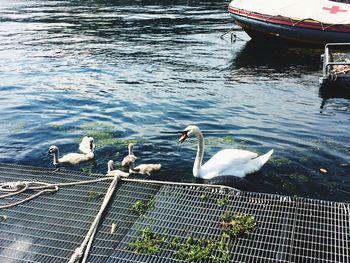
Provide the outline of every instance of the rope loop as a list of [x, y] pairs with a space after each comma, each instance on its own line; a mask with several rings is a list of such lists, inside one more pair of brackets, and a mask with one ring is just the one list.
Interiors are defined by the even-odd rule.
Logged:
[[0, 205], [0, 209], [9, 208], [21, 204], [37, 197], [46, 192], [55, 192], [59, 190], [59, 185], [60, 187], [67, 186], [71, 186], [84, 184], [88, 184], [101, 181], [112, 180], [112, 181], [106, 193], [103, 201], [99, 211], [94, 220], [80, 247], [76, 248], [74, 252], [70, 258], [69, 263], [78, 263], [80, 262], [85, 263], [89, 254], [93, 240], [103, 213], [111, 199], [117, 184], [120, 179], [120, 176], [116, 176], [112, 177], [102, 178], [86, 181], [74, 182], [69, 183], [53, 184], [40, 182], [36, 182], [18, 181], [14, 182], [0, 183], [0, 192], [6, 192], [6, 194], [1, 195], [0, 199], [16, 195], [28, 190], [36, 190], [39, 191], [26, 198], [10, 204]]
[[9, 182], [1, 183], [0, 186], [0, 191], [5, 192], [16, 192], [22, 190], [24, 188], [28, 188], [28, 183], [26, 182], [16, 181], [18, 182]]

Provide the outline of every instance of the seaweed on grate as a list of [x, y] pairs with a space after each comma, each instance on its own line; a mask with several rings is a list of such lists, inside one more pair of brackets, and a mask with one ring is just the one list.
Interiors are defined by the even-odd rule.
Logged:
[[251, 215], [242, 213], [236, 213], [226, 212], [221, 216], [220, 221], [220, 225], [224, 232], [225, 233], [231, 236], [239, 237], [244, 235], [254, 230], [256, 226], [255, 218]]
[[[121, 262], [157, 262], [161, 263], [187, 261], [176, 256], [182, 245], [182, 251], [186, 251], [186, 240], [192, 236], [192, 246], [201, 244], [203, 249], [209, 243], [207, 250], [212, 251], [204, 262], [247, 262], [286, 263], [290, 262], [327, 263], [350, 263], [350, 204], [258, 193], [242, 192], [232, 189], [215, 186], [134, 180], [129, 178], [121, 181], [118, 185], [113, 199], [97, 232], [88, 261], [112, 263]], [[18, 206], [1, 211], [0, 215], [6, 215], [9, 219], [0, 221], [0, 261], [37, 262], [67, 262], [72, 253], [82, 242], [101, 204], [98, 200], [90, 202], [87, 197], [87, 193], [91, 188], [90, 184], [59, 189], [55, 194], [41, 196]], [[0, 182], [19, 181], [39, 181], [52, 183], [71, 182], [86, 180], [87, 175], [77, 171], [46, 169], [14, 165], [0, 164]], [[224, 212], [252, 215], [257, 226], [248, 234], [237, 237], [225, 232], [220, 223], [220, 219]], [[136, 240], [139, 230], [152, 225], [152, 231], [164, 237], [165, 241], [159, 245], [159, 251], [155, 254], [136, 253], [128, 247], [129, 243]], [[140, 216], [129, 209], [139, 200], [146, 201], [152, 199], [152, 208]], [[110, 183], [102, 182], [92, 185], [96, 192], [104, 194]], [[1, 204], [19, 199], [27, 195], [0, 199]], [[110, 233], [113, 222], [118, 226], [112, 236]], [[217, 201], [227, 199], [227, 203], [220, 207]], [[104, 176], [92, 174], [88, 178]], [[177, 249], [171, 246], [171, 242], [178, 245]], [[203, 242], [210, 239], [212, 243]]]

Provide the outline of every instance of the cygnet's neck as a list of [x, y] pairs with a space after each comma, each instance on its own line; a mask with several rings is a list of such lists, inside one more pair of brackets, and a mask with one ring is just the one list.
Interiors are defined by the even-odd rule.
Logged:
[[59, 151], [57, 147], [57, 150], [53, 152], [53, 163], [54, 165], [58, 165], [59, 163]]
[[129, 145], [129, 155], [133, 155], [133, 145]]
[[108, 167], [107, 165], [108, 169], [107, 173], [110, 173], [113, 169], [113, 165], [109, 163], [108, 162]]

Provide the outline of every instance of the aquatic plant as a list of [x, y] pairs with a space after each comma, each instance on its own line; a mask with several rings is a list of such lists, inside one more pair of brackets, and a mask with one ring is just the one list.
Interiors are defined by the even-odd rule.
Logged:
[[142, 230], [138, 230], [137, 237], [130, 242], [129, 244], [129, 248], [134, 252], [138, 253], [142, 253], [152, 255], [159, 253], [160, 250], [160, 246], [166, 241], [166, 239], [163, 235], [155, 233], [149, 225]]
[[141, 230], [138, 229], [137, 236], [129, 243], [129, 247], [133, 252], [153, 255], [159, 253], [161, 245], [164, 244], [164, 247], [173, 251], [173, 257], [176, 259], [187, 262], [205, 262], [209, 260], [211, 262], [230, 262], [230, 252], [233, 248], [233, 242], [237, 236], [239, 237], [255, 229], [256, 225], [253, 216], [242, 213], [235, 213], [225, 212], [220, 218], [220, 225], [223, 230], [219, 240], [215, 237], [202, 237], [196, 238], [191, 235], [184, 237], [176, 236], [170, 239], [163, 235], [155, 233], [150, 226], [148, 226]]
[[303, 156], [298, 159], [300, 163], [309, 163], [311, 159], [311, 157], [307, 156]]
[[292, 163], [289, 159], [285, 158], [276, 158], [272, 156], [269, 161], [271, 163], [276, 166], [283, 166], [290, 165]]
[[189, 236], [183, 239], [177, 236], [173, 238], [169, 245], [172, 250], [174, 250], [173, 254], [174, 258], [187, 262], [201, 262], [205, 261], [210, 260], [210, 262], [230, 262], [229, 247], [232, 243], [232, 239], [228, 235], [224, 234], [221, 237], [219, 242], [214, 238], [206, 238], [202, 237], [200, 238], [196, 238]]
[[248, 233], [254, 230], [256, 226], [256, 224], [253, 216], [248, 214], [242, 213], [235, 213], [235, 214], [228, 212], [226, 212], [221, 216], [220, 221], [220, 225], [225, 233], [231, 236], [235, 236], [238, 237]]
[[138, 200], [132, 205], [131, 210], [137, 214], [138, 216], [142, 216], [149, 210], [153, 208], [153, 203], [154, 205], [153, 199], [152, 201], [151, 197], [146, 200]]
[[301, 183], [305, 183], [309, 181], [309, 178], [306, 176], [301, 174], [295, 173], [293, 174], [291, 174], [290, 177], [291, 178], [296, 180]]
[[282, 185], [282, 187], [294, 193], [297, 192], [297, 185], [295, 183], [289, 182], [283, 182]]
[[49, 125], [51, 126], [51, 128], [58, 130], [62, 130], [63, 129], [63, 125], [58, 124], [54, 123], [53, 123]]
[[[220, 145], [220, 144], [233, 145], [234, 143], [235, 142], [233, 137], [231, 136], [226, 136], [223, 138], [205, 138], [205, 145], [210, 146], [215, 146], [213, 147]], [[194, 139], [189, 139], [188, 142], [192, 144], [196, 144], [198, 142]]]
[[15, 124], [16, 125], [13, 129], [14, 132], [20, 132], [24, 130], [25, 128], [25, 123], [24, 121], [20, 121]]
[[98, 192], [93, 188], [87, 192], [87, 196], [89, 201], [96, 200], [101, 198], [104, 197], [105, 194], [101, 192]]
[[223, 138], [223, 142], [226, 144], [228, 144], [233, 145], [234, 143], [234, 137], [232, 136], [226, 136]]
[[223, 197], [225, 198], [217, 199], [217, 204], [220, 208], [221, 207], [225, 206], [228, 202], [228, 197]]
[[216, 241], [212, 239], [199, 238], [197, 239], [190, 236], [183, 241], [185, 242], [180, 242], [180, 238], [175, 238], [171, 243], [171, 247], [175, 250], [174, 255], [175, 258], [188, 262], [200, 262], [205, 260], [209, 258], [213, 252], [217, 245]]
[[230, 262], [229, 248], [232, 244], [232, 240], [234, 240], [228, 234], [224, 233], [221, 236], [220, 241], [217, 245], [217, 249], [219, 252], [219, 254], [217, 255], [213, 255], [211, 256], [212, 262]]
[[91, 174], [92, 172], [92, 167], [81, 167], [80, 169], [83, 173], [87, 174]]
[[[94, 138], [95, 140], [96, 147], [101, 148], [102, 148], [108, 145], [113, 145], [126, 146], [130, 143], [139, 143], [140, 141], [141, 140], [132, 139], [128, 139], [120, 138], [121, 134], [115, 126], [111, 125], [107, 125], [100, 122], [94, 122], [90, 123], [85, 123], [81, 125], [80, 124], [80, 129], [84, 131], [84, 136], [90, 136]], [[80, 142], [82, 138], [78, 138], [77, 143], [79, 143]]]
[[210, 199], [211, 195], [212, 194], [208, 192], [204, 192], [200, 195], [200, 199], [203, 201], [208, 201]]
[[210, 146], [217, 146], [221, 144], [222, 144], [223, 140], [219, 138], [206, 138], [204, 139], [205, 141], [205, 145]]

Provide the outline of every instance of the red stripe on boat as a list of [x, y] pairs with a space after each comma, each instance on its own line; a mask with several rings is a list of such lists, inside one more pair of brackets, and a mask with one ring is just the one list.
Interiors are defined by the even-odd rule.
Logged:
[[344, 32], [350, 32], [350, 26], [345, 25], [345, 26], [341, 25], [341, 26], [326, 24], [320, 25], [316, 22], [301, 22], [301, 20], [293, 20], [290, 18], [284, 17], [281, 19], [277, 19], [276, 17], [264, 15], [256, 13], [243, 10], [237, 9], [230, 7], [228, 7], [228, 11], [234, 14], [247, 17], [266, 22], [269, 22], [279, 24], [294, 26], [309, 28], [333, 31]]

